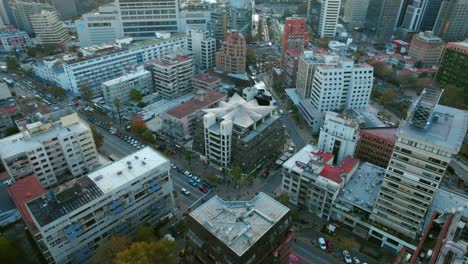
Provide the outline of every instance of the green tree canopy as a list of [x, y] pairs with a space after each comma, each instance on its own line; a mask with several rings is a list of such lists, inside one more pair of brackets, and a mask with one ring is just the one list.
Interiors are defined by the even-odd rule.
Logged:
[[465, 88], [456, 86], [454, 85], [447, 85], [444, 87], [444, 91], [441, 98], [441, 103], [445, 105], [465, 110], [468, 110], [468, 103]]
[[391, 88], [387, 88], [380, 96], [380, 100], [383, 105], [386, 106], [394, 103], [397, 97], [397, 95]]
[[9, 71], [13, 71], [17, 69], [18, 64], [17, 60], [12, 58], [7, 58], [6, 61], [7, 70]]
[[96, 147], [99, 148], [102, 146], [104, 138], [102, 134], [98, 131], [95, 125], [92, 125], [91, 128], [91, 130]]
[[49, 88], [49, 92], [54, 96], [62, 98], [66, 96], [66, 91], [62, 88], [57, 86], [53, 86]]
[[30, 47], [27, 49], [27, 53], [29, 57], [36, 57], [37, 53], [37, 51], [35, 47]]
[[20, 258], [19, 252], [15, 246], [12, 242], [3, 237], [0, 237], [0, 263], [20, 263], [19, 257]]
[[246, 53], [246, 66], [252, 65], [256, 64], [256, 53], [254, 49], [252, 48], [247, 48]]
[[123, 236], [112, 236], [110, 240], [102, 243], [97, 249], [92, 259], [92, 263], [95, 264], [109, 263], [110, 261], [115, 259], [119, 252], [123, 251], [130, 246], [131, 242], [127, 237]]
[[130, 92], [130, 99], [133, 101], [140, 101], [142, 99], [142, 95], [140, 91], [136, 89], [132, 89]]
[[114, 262], [117, 264], [157, 264], [155, 263], [173, 264], [177, 263], [177, 244], [173, 241], [164, 238], [158, 241], [148, 242], [136, 242], [126, 249], [117, 254]]
[[85, 101], [89, 102], [93, 97], [93, 92], [90, 86], [84, 84], [80, 86], [79, 89], [81, 96], [81, 98]]

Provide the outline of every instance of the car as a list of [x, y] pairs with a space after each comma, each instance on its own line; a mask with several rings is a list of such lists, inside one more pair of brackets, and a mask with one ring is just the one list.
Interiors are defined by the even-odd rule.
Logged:
[[198, 189], [204, 193], [208, 193], [208, 189], [204, 186], [202, 185], [198, 185]]
[[174, 163], [170, 163], [172, 164], [170, 165], [172, 169], [176, 169], [177, 167]]
[[196, 183], [201, 183], [201, 179], [199, 177], [195, 176], [193, 176], [194, 181], [198, 182]]
[[192, 178], [192, 173], [188, 172], [190, 171], [186, 171], [185, 170], [184, 175], [190, 178]]
[[195, 187], [196, 185], [197, 187], [197, 182], [192, 179], [189, 179], [188, 182], [189, 184]]
[[342, 253], [346, 264], [352, 264], [352, 262], [353, 262], [351, 257], [349, 251], [345, 250], [344, 249]]
[[212, 189], [213, 187], [214, 186], [207, 182], [208, 181], [203, 180], [202, 183], [206, 188]]
[[191, 194], [190, 193], [187, 189], [183, 188], [182, 187], [181, 191], [183, 194], [187, 196]]
[[361, 264], [361, 263], [359, 259], [360, 258], [354, 257], [353, 258], [353, 263], [356, 264]]
[[326, 246], [327, 252], [332, 253], [334, 250], [330, 240], [326, 240]]
[[318, 238], [319, 246], [322, 250], [327, 250], [326, 243], [325, 244], [325, 239], [323, 237], [319, 237], [321, 238]]

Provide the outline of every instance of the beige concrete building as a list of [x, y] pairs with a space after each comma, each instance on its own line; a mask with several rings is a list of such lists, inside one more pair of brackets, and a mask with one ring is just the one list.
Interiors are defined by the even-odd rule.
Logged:
[[193, 67], [193, 60], [189, 57], [177, 55], [167, 55], [160, 60], [154, 61], [151, 67], [153, 75], [154, 86], [155, 90], [161, 94], [165, 98], [176, 98], [191, 91], [192, 86], [191, 83], [191, 78], [193, 74], [192, 65]]
[[434, 65], [438, 65], [441, 56], [444, 49], [445, 45], [444, 41], [440, 38], [435, 36], [432, 32], [428, 31], [426, 32], [421, 32], [413, 37], [409, 51], [409, 56], [410, 56], [418, 61], [422, 61], [423, 67], [430, 67]]
[[59, 14], [55, 11], [46, 11], [44, 10], [39, 13], [31, 15], [30, 18], [33, 30], [36, 35], [36, 37], [41, 44], [64, 44], [70, 40], [71, 38], [68, 32], [65, 28], [62, 21], [59, 18]]
[[225, 37], [225, 41], [221, 44], [221, 48], [216, 54], [216, 69], [224, 72], [225, 73], [240, 74], [244, 74], [246, 71], [246, 43], [245, 38], [239, 31], [231, 30], [226, 33]]

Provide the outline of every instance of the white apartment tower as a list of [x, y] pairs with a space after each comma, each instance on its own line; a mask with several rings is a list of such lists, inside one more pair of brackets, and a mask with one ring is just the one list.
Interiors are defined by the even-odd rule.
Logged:
[[321, 0], [321, 8], [319, 22], [319, 34], [321, 38], [325, 37], [332, 38], [336, 35], [336, 30], [340, 8], [341, 0]]
[[200, 29], [190, 29], [187, 36], [188, 48], [193, 53], [193, 57], [194, 63], [196, 67], [197, 72], [201, 73], [205, 73], [209, 69], [214, 68], [216, 63], [216, 40], [210, 36], [210, 32], [208, 30]]
[[396, 134], [397, 138], [390, 161], [388, 165], [382, 186], [372, 213], [370, 219], [390, 229], [407, 238], [414, 239], [422, 233], [425, 219], [435, 193], [453, 156], [458, 153], [465, 137], [468, 125], [468, 112], [438, 104], [441, 95], [441, 91], [425, 89], [408, 112], [408, 118], [400, 124]]
[[169, 32], [174, 33], [178, 32], [179, 6], [179, 0], [159, 0], [155, 1], [141, 0], [116, 0], [119, 14], [121, 19], [123, 32], [125, 36], [133, 37], [135, 39], [149, 39], [154, 38], [156, 32]]
[[39, 242], [44, 250], [43, 254], [48, 263], [85, 263], [90, 260], [94, 251], [114, 235], [132, 235], [139, 224], [149, 223], [154, 227], [174, 213], [173, 182], [170, 175], [170, 161], [152, 148], [147, 147], [76, 180], [73, 185], [57, 191], [51, 190], [44, 195], [26, 203], [27, 209], [30, 213], [34, 224], [39, 230]]
[[165, 98], [175, 98], [190, 92], [192, 88], [191, 82], [191, 78], [193, 74], [193, 61], [191, 58], [179, 55], [168, 55], [159, 60], [152, 63], [152, 70], [155, 90], [159, 92]]
[[365, 25], [366, 18], [367, 14], [367, 10], [369, 5], [369, 0], [347, 0], [345, 4], [344, 15], [343, 20], [348, 23], [350, 23], [351, 26], [356, 27], [361, 27]]
[[30, 17], [33, 30], [38, 40], [42, 44], [64, 44], [69, 41], [71, 38], [68, 32], [65, 28], [62, 21], [59, 19], [58, 12], [54, 11], [46, 11], [44, 10], [39, 13], [31, 15]]
[[90, 128], [84, 123], [80, 119], [76, 113], [67, 108], [56, 112], [51, 113], [42, 117], [42, 120], [35, 123], [20, 125], [21, 132], [17, 134], [4, 138], [0, 140], [0, 157], [3, 164], [10, 177], [14, 179], [20, 178], [34, 173], [38, 178], [41, 184], [45, 187], [58, 184], [71, 176], [74, 177], [80, 176], [94, 169], [98, 164], [98, 155]]
[[326, 113], [324, 124], [320, 132], [318, 147], [324, 151], [334, 155], [334, 164], [338, 164], [347, 156], [354, 156], [355, 149], [359, 138], [359, 125], [350, 118], [330, 111]]

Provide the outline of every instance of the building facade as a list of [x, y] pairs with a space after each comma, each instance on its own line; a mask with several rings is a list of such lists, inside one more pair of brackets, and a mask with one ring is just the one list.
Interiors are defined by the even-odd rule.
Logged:
[[214, 91], [219, 91], [221, 88], [221, 79], [215, 76], [211, 76], [207, 74], [199, 74], [201, 75], [196, 75], [192, 77], [192, 83], [193, 91], [195, 92], [199, 90]]
[[108, 240], [114, 235], [132, 234], [138, 224], [149, 223], [154, 226], [174, 212], [173, 184], [170, 174], [170, 161], [159, 153], [150, 148], [146, 147], [109, 165], [78, 179], [72, 186], [59, 191], [50, 191], [45, 195], [28, 202], [26, 205], [40, 234], [38, 242], [46, 260], [50, 263], [79, 263], [90, 259], [94, 251], [104, 242]]
[[9, 52], [14, 50], [19, 51], [23, 51], [32, 46], [31, 40], [26, 32], [22, 31], [15, 30], [15, 29], [10, 27], [7, 27], [0, 29], [0, 43], [1, 49], [5, 52]]
[[196, 29], [207, 30], [211, 19], [211, 14], [210, 10], [206, 9], [197, 10], [181, 9], [179, 13], [179, 32], [187, 32], [192, 29]]
[[243, 35], [237, 31], [231, 30], [226, 33], [225, 40], [221, 45], [221, 47], [217, 53], [216, 51], [216, 69], [222, 71], [227, 74], [231, 73], [234, 74], [244, 74], [246, 71], [246, 43], [244, 35]]
[[325, 37], [329, 38], [333, 38], [335, 36], [340, 10], [341, 0], [321, 0], [321, 6], [319, 22], [319, 35], [321, 38]]
[[91, 1], [89, 0], [51, 0], [52, 4], [56, 9], [64, 20], [74, 19], [78, 17], [87, 12], [91, 11]]
[[434, 34], [440, 37], [445, 41], [458, 41], [463, 40], [467, 37], [468, 33], [468, 16], [466, 15], [468, 12], [468, 2], [464, 0], [444, 0], [442, 3], [438, 14], [432, 30]]
[[127, 104], [131, 101], [130, 96], [131, 91], [135, 90], [139, 91], [142, 95], [147, 95], [153, 91], [153, 85], [150, 71], [143, 70], [139, 70], [134, 72], [131, 72], [120, 77], [107, 81], [102, 84], [102, 91], [104, 99], [105, 104], [111, 109], [116, 110], [115, 100], [118, 100], [121, 106], [121, 107]]
[[424, 3], [425, 3], [421, 21], [419, 29], [421, 31], [425, 31], [432, 30], [434, 25], [443, 0], [425, 0]]
[[365, 25], [368, 7], [369, 7], [369, 0], [347, 0], [345, 6], [343, 20], [351, 25], [351, 26], [356, 27], [362, 27]]
[[444, 86], [447, 85], [454, 85], [460, 87], [468, 87], [468, 77], [464, 69], [468, 66], [468, 40], [463, 42], [451, 42], [447, 43], [440, 62], [440, 65], [435, 78], [438, 83]]
[[42, 44], [64, 44], [71, 40], [71, 36], [65, 28], [62, 21], [59, 18], [57, 11], [46, 11], [44, 10], [39, 13], [31, 15], [30, 18], [33, 31], [36, 36], [37, 40]]
[[402, 8], [402, 4], [406, 1], [398, 0], [370, 0], [366, 19], [366, 27], [373, 31], [378, 41], [383, 43], [384, 42], [390, 40], [392, 36], [397, 25], [398, 19], [400, 15], [401, 10], [406, 10], [406, 8]]
[[64, 109], [43, 116], [43, 121], [20, 126], [20, 133], [4, 138], [0, 140], [0, 156], [3, 164], [10, 177], [14, 179], [20, 178], [34, 173], [44, 187], [53, 186], [71, 177], [77, 177], [93, 170], [98, 164], [98, 155], [97, 151], [90, 128], [84, 123], [80, 119], [76, 113], [69, 109]]
[[25, 31], [29, 33], [33, 33], [33, 28], [31, 22], [31, 16], [35, 14], [41, 13], [42, 10], [49, 11], [57, 11], [52, 5], [45, 3], [38, 2], [16, 1], [11, 2], [11, 11], [13, 15], [14, 19], [16, 23], [16, 28]]
[[217, 196], [212, 198], [189, 214], [187, 221], [189, 243], [195, 250], [196, 258], [201, 262], [219, 261], [236, 264], [253, 263], [275, 263], [284, 264], [289, 263], [289, 256], [291, 252], [291, 244], [294, 234], [291, 230], [292, 222], [288, 208], [264, 193], [259, 193], [251, 201], [225, 201]]
[[299, 60], [302, 54], [302, 49], [288, 49], [286, 52], [282, 65], [282, 72], [283, 86], [288, 88], [292, 87], [296, 87], [296, 82], [298, 66]]
[[411, 240], [423, 232], [423, 224], [430, 205], [433, 200], [434, 193], [439, 186], [446, 169], [454, 154], [458, 153], [467, 130], [468, 122], [468, 112], [438, 104], [442, 91], [425, 89], [418, 100], [409, 110], [407, 120], [401, 123], [397, 133], [397, 140], [382, 184], [382, 188], [377, 197], [376, 204], [370, 217], [371, 220], [384, 226]]
[[438, 65], [441, 56], [445, 46], [445, 43], [438, 37], [433, 35], [432, 32], [421, 32], [414, 36], [412, 40], [408, 55], [415, 59], [423, 64], [423, 67], [431, 67], [434, 65]]
[[360, 129], [359, 134], [360, 134], [358, 143], [356, 149], [355, 154], [356, 158], [357, 158], [363, 162], [368, 162], [374, 164], [383, 168], [387, 167], [391, 157], [395, 143], [396, 139], [396, 128], [367, 128], [363, 129]]
[[155, 61], [151, 63], [151, 67], [155, 90], [161, 94], [165, 98], [175, 98], [190, 92], [192, 88], [191, 79], [193, 73], [192, 69], [193, 61], [191, 58], [179, 55], [172, 54], [164, 57], [160, 60]]
[[216, 39], [210, 37], [210, 33], [208, 30], [200, 29], [189, 29], [188, 31], [187, 42], [188, 50], [193, 53], [193, 57], [194, 63], [196, 67], [197, 72], [207, 72], [207, 70], [215, 67], [216, 61]]
[[285, 62], [286, 52], [291, 49], [302, 51], [304, 47], [308, 45], [308, 41], [309, 39], [307, 30], [306, 25], [306, 19], [299, 17], [288, 17], [285, 22], [282, 43], [282, 66]]

